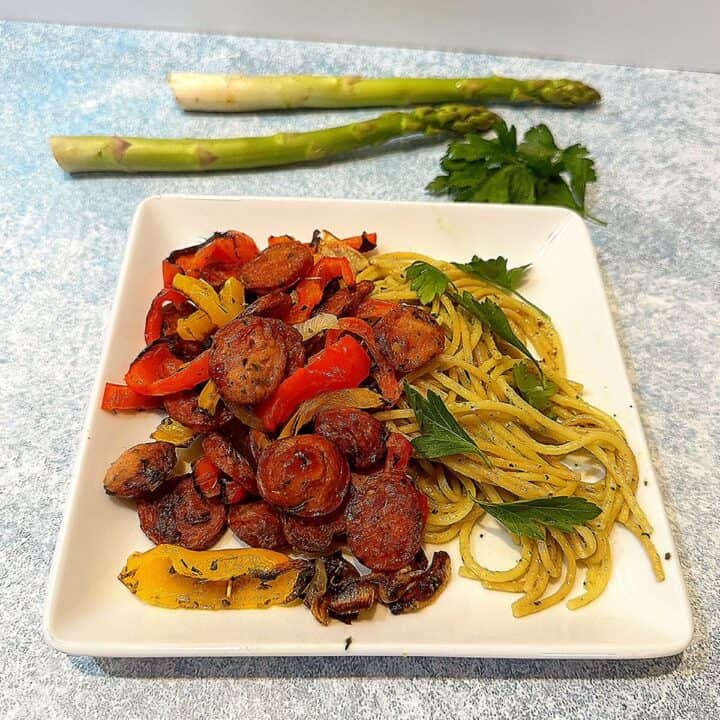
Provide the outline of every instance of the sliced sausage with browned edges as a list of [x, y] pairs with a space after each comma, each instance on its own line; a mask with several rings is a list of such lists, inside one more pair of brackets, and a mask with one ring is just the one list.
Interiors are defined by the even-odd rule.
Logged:
[[334, 538], [345, 533], [345, 510], [344, 505], [330, 514], [313, 518], [305, 518], [295, 515], [283, 513], [282, 518], [283, 528], [285, 536], [292, 549], [298, 552], [315, 553], [325, 553], [331, 546]]
[[177, 461], [175, 448], [172, 444], [165, 442], [149, 442], [136, 445], [123, 452], [109, 467], [104, 478], [104, 488], [107, 494], [125, 498], [138, 498], [153, 492], [170, 479]]
[[232, 480], [238, 483], [248, 492], [257, 495], [257, 485], [253, 468], [243, 454], [225, 437], [215, 432], [206, 436], [202, 441], [202, 449], [213, 464]]
[[406, 305], [399, 305], [389, 312], [375, 324], [374, 329], [381, 350], [395, 369], [402, 373], [412, 372], [423, 366], [442, 352], [445, 345], [445, 335], [443, 329], [429, 313], [417, 307]]
[[272, 394], [284, 377], [287, 364], [287, 355], [285, 339], [278, 332], [270, 320], [258, 317], [250, 317], [233, 321], [216, 332], [210, 352], [210, 361], [209, 372], [217, 387], [220, 396], [230, 404], [244, 405], [257, 403]]
[[399, 569], [410, 563], [421, 547], [424, 527], [424, 518], [419, 494], [413, 485], [403, 474], [381, 471], [364, 479], [361, 484], [354, 484], [346, 512], [347, 538], [350, 549], [361, 562], [373, 570], [386, 572]]
[[247, 288], [259, 294], [269, 293], [274, 290], [282, 289], [288, 289], [310, 273], [314, 263], [313, 254], [310, 248], [298, 242], [284, 242], [267, 247], [257, 256], [243, 266], [240, 272], [240, 279]]
[[283, 529], [281, 514], [276, 508], [263, 500], [259, 500], [231, 506], [228, 511], [228, 524], [235, 535], [242, 541], [251, 547], [271, 549], [277, 549], [287, 545]]
[[349, 407], [324, 409], [315, 417], [314, 431], [334, 442], [347, 457], [352, 468], [360, 470], [367, 469], [381, 461], [385, 453], [385, 433], [383, 424], [368, 413], [360, 409]]
[[185, 475], [164, 486], [152, 496], [139, 500], [137, 508], [141, 529], [155, 544], [175, 544], [193, 550], [204, 550], [215, 544], [222, 534], [226, 526], [226, 510], [217, 498], [205, 498], [197, 491], [191, 475]]
[[197, 433], [203, 433], [210, 432], [233, 421], [233, 416], [222, 404], [217, 408], [215, 413], [211, 414], [198, 405], [198, 394], [193, 391], [183, 391], [163, 397], [163, 403], [165, 410], [171, 418]]
[[284, 511], [306, 517], [312, 517], [329, 514], [340, 506], [346, 494], [350, 479], [350, 470], [346, 459], [336, 445], [320, 435], [302, 435], [273, 441], [263, 450], [258, 461], [257, 480], [259, 493], [266, 500]]

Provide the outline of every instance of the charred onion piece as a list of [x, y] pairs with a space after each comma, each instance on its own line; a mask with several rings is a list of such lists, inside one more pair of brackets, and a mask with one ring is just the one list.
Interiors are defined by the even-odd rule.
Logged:
[[432, 562], [429, 568], [409, 583], [406, 589], [399, 598], [388, 605], [391, 613], [395, 615], [419, 610], [433, 602], [448, 584], [451, 574], [451, 564], [449, 556], [445, 551], [439, 551], [434, 554]]

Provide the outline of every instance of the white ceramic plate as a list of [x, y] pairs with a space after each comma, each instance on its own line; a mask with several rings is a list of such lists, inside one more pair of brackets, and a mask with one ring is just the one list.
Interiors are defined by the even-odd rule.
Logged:
[[[212, 198], [167, 196], [149, 198], [140, 205], [133, 223], [96, 385], [93, 393], [50, 580], [44, 627], [49, 643], [66, 653], [102, 656], [227, 655], [344, 655], [346, 637], [353, 636], [349, 653], [375, 655], [431, 655], [505, 657], [641, 658], [675, 654], [687, 647], [692, 633], [692, 619], [677, 557], [609, 311], [589, 234], [580, 217], [559, 208], [270, 198]], [[598, 601], [574, 613], [562, 605], [523, 619], [513, 619], [509, 605], [516, 596], [484, 590], [479, 583], [456, 576], [460, 563], [455, 542], [446, 546], [453, 559], [454, 577], [438, 602], [418, 613], [394, 617], [380, 607], [371, 620], [321, 627], [303, 607], [231, 612], [164, 610], [142, 604], [115, 578], [129, 553], [152, 546], [140, 530], [134, 508], [105, 495], [101, 482], [108, 464], [124, 449], [146, 439], [158, 420], [157, 413], [114, 415], [99, 410], [103, 382], [121, 380], [129, 363], [141, 348], [145, 312], [161, 283], [160, 261], [173, 249], [197, 243], [215, 231], [233, 228], [245, 231], [263, 243], [268, 235], [287, 233], [309, 239], [314, 228], [327, 228], [343, 237], [366, 229], [378, 232], [382, 251], [413, 250], [449, 260], [506, 255], [514, 265], [533, 263], [533, 270], [523, 292], [551, 315], [565, 343], [570, 376], [586, 384], [586, 398], [619, 419], [636, 454], [641, 474], [639, 497], [656, 529], [654, 538], [661, 555], [670, 552], [665, 583], [657, 583], [638, 542], [621, 528], [613, 533], [614, 568], [609, 588]], [[512, 565], [514, 555], [491, 529], [476, 543], [483, 559], [493, 566]], [[236, 544], [229, 530], [219, 548]]]

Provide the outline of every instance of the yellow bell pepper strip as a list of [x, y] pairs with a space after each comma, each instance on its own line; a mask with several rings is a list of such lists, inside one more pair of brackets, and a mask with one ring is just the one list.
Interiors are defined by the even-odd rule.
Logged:
[[220, 398], [220, 396], [215, 383], [211, 378], [203, 387], [198, 396], [198, 406], [211, 415], [215, 414]]
[[177, 324], [177, 332], [181, 339], [202, 342], [209, 335], [213, 332], [216, 326], [203, 310], [197, 310], [187, 317], [178, 319]]
[[[201, 341], [211, 334], [216, 327], [224, 325], [236, 318], [245, 307], [245, 298], [244, 287], [235, 277], [231, 277], [225, 282], [218, 295], [210, 286], [211, 291], [217, 296], [217, 302], [225, 313], [222, 317], [219, 312], [213, 320], [205, 308], [196, 311], [186, 318], [179, 319], [177, 325], [178, 335], [183, 339], [188, 340]], [[194, 287], [193, 283], [200, 282], [199, 294], [207, 292], [206, 283], [186, 276], [176, 275], [180, 279], [176, 282], [189, 288]], [[197, 300], [191, 298], [199, 307], [203, 307]], [[211, 294], [212, 302], [216, 302]]]
[[212, 286], [204, 280], [180, 274], [176, 274], [173, 279], [173, 287], [178, 290], [190, 299], [195, 305], [206, 313], [215, 326], [219, 326], [228, 322], [229, 311], [221, 305], [219, 296]]
[[306, 560], [293, 560], [287, 556], [270, 550], [243, 548], [224, 550], [194, 551], [171, 545], [160, 545], [144, 553], [132, 553], [118, 578], [136, 597], [149, 604], [166, 608], [205, 609], [256, 609], [291, 603], [302, 592], [312, 576], [312, 563]]
[[230, 319], [227, 322], [236, 318], [245, 307], [245, 289], [241, 282], [232, 275], [224, 284], [219, 292], [219, 299], [222, 306], [227, 312]]
[[167, 442], [179, 447], [188, 447], [196, 437], [196, 433], [184, 425], [170, 418], [165, 418], [152, 433], [150, 437], [155, 440]]

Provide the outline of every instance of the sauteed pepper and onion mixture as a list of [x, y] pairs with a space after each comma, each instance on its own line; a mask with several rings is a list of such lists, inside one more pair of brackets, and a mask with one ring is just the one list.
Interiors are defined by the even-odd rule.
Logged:
[[[348, 622], [380, 602], [396, 614], [416, 610], [434, 601], [450, 579], [450, 558], [445, 552], [436, 552], [430, 562], [421, 548], [429, 504], [407, 471], [413, 449], [405, 435], [390, 431], [371, 411], [393, 407], [402, 395], [401, 379], [442, 353], [446, 334], [431, 314], [418, 306], [371, 299], [373, 281], [356, 282], [378, 240], [372, 232], [342, 239], [318, 230], [307, 244], [286, 235], [272, 237], [262, 252], [250, 236], [233, 230], [212, 235], [205, 243], [173, 252], [162, 264], [163, 286], [151, 303], [145, 322], [145, 348], [129, 366], [123, 383], [106, 383], [101, 407], [109, 411], [163, 411], [167, 415], [148, 441], [127, 449], [109, 468], [103, 482], [107, 494], [135, 501], [141, 529], [157, 548], [131, 556], [119, 579], [142, 600], [163, 607], [212, 608], [262, 607], [302, 600], [323, 625], [333, 618]], [[210, 551], [229, 527], [245, 548]]]

